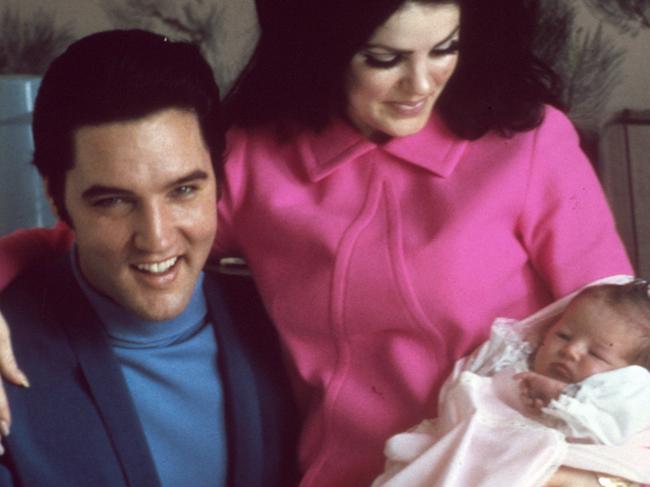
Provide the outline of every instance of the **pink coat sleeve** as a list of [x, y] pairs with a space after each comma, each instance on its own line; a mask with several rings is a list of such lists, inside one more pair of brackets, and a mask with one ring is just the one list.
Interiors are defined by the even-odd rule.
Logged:
[[70, 248], [73, 240], [73, 233], [68, 226], [59, 221], [53, 229], [36, 228], [17, 231], [7, 236], [0, 238], [0, 290], [4, 289], [12, 280], [24, 270], [43, 259], [63, 254]]
[[591, 165], [579, 147], [576, 131], [563, 113], [549, 107], [544, 123], [537, 132], [532, 155], [526, 203], [519, 224], [521, 236], [536, 269], [551, 289], [554, 296], [563, 296], [576, 289], [576, 283], [585, 283], [604, 276], [618, 274], [635, 274], [616, 228], [612, 214], [599, 181]]
[[233, 256], [239, 253], [238, 245], [234, 237], [235, 233], [235, 213], [242, 203], [241, 197], [244, 192], [244, 187], [246, 179], [244, 161], [246, 154], [246, 145], [247, 139], [245, 131], [233, 127], [227, 134], [227, 158], [224, 171], [224, 178], [219, 183], [218, 218], [218, 228], [213, 251], [213, 256]]

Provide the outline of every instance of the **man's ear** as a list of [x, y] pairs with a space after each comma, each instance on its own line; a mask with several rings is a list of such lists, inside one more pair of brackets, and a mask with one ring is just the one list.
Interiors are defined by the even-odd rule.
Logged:
[[52, 213], [57, 219], [57, 220], [61, 220], [61, 216], [51, 196], [49, 182], [48, 180], [44, 178], [43, 181], [44, 194], [45, 194], [49, 207]]

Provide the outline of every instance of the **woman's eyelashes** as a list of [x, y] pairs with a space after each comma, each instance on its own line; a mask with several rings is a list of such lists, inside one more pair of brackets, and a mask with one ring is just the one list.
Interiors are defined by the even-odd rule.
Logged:
[[402, 59], [402, 54], [396, 54], [395, 55], [389, 54], [374, 54], [367, 51], [364, 55], [364, 61], [367, 66], [374, 68], [387, 69], [396, 66]]
[[[399, 64], [410, 55], [406, 53], [377, 53], [370, 51], [363, 52], [364, 61], [366, 65], [373, 68], [386, 69], [391, 68]], [[430, 51], [429, 56], [432, 58], [436, 58], [458, 53], [458, 40], [452, 40], [441, 46], [435, 48]]]
[[452, 54], [456, 54], [459, 50], [459, 39], [453, 39], [444, 45], [433, 49], [430, 54], [432, 56], [442, 56]]

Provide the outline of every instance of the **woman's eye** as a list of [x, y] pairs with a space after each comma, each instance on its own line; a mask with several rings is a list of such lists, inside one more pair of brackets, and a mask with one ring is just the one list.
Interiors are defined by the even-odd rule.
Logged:
[[566, 341], [570, 339], [570, 337], [567, 333], [563, 332], [557, 332], [556, 335], [558, 338], [564, 341]]
[[364, 53], [364, 58], [366, 65], [375, 68], [387, 69], [396, 66], [400, 62], [401, 58], [399, 55], [391, 54], [382, 54]]
[[457, 53], [459, 49], [459, 43], [458, 39], [454, 39], [449, 41], [444, 44], [433, 49], [430, 53], [430, 55], [436, 57], [448, 55]]

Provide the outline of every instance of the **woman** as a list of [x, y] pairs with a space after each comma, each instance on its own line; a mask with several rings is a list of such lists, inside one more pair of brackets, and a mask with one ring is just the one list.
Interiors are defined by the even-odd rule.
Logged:
[[[302, 485], [365, 486], [381, 471], [383, 441], [434, 412], [438, 390], [452, 363], [486, 339], [494, 316], [522, 317], [599, 276], [632, 272], [598, 182], [578, 146], [574, 129], [561, 113], [542, 104], [552, 100], [551, 74], [530, 55], [529, 27], [521, 2], [472, 0], [462, 1], [402, 0], [275, 1], [274, 19], [262, 18], [263, 31], [256, 54], [226, 101], [230, 116], [229, 147], [219, 207], [218, 252], [244, 255], [282, 338], [305, 420], [299, 456], [305, 475]], [[32, 237], [18, 237], [1, 245], [26, 248]], [[593, 474], [561, 471], [574, 480], [595, 481]], [[4, 268], [16, 252], [5, 251]]]

